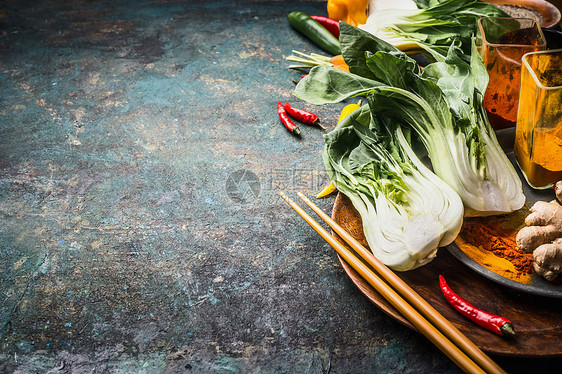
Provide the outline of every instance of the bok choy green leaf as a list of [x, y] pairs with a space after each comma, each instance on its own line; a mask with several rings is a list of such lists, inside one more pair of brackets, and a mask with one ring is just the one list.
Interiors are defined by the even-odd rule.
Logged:
[[373, 12], [368, 18], [365, 25], [358, 25], [362, 29], [396, 46], [409, 43], [414, 43], [428, 52], [439, 61], [439, 56], [446, 56], [449, 46], [455, 41], [459, 41], [463, 52], [463, 58], [469, 59], [470, 53], [470, 40], [476, 30], [476, 25], [479, 18], [484, 17], [509, 17], [509, 15], [494, 5], [480, 0], [414, 0], [419, 9], [410, 10], [396, 9], [389, 9]]

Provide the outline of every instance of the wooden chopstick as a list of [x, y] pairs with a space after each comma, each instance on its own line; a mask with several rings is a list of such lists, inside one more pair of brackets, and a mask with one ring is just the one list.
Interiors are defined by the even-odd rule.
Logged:
[[334, 221], [323, 211], [303, 194], [299, 192], [297, 195], [320, 217], [352, 248], [384, 279], [431, 322], [488, 373], [505, 373], [505, 371], [460, 331], [449, 321], [444, 317], [390, 269], [379, 260], [367, 249]]
[[[329, 233], [299, 206], [282, 192], [280, 194], [287, 203], [325, 240], [367, 281], [396, 309], [425, 336], [463, 370], [467, 373], [484, 373], [485, 366], [481, 367], [470, 358], [458, 347], [409, 304], [393, 289], [360, 260], [355, 256], [342, 244]], [[485, 370], [491, 373], [503, 373], [505, 372], [490, 360], [494, 365], [491, 371]], [[467, 341], [468, 339], [459, 332]]]

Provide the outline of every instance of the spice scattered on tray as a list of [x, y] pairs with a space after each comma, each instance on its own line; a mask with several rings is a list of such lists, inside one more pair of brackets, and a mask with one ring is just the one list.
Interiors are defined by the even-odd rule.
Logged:
[[535, 19], [541, 25], [544, 21], [544, 17], [539, 11], [521, 6], [509, 4], [497, 4], [496, 6], [514, 18], [528, 18]]
[[517, 230], [500, 228], [495, 225], [489, 225], [489, 220], [477, 219], [465, 219], [462, 230], [465, 232], [465, 240], [472, 245], [479, 246], [488, 251], [493, 252], [496, 256], [507, 259], [512, 263], [519, 272], [531, 273], [532, 269], [532, 258], [517, 249], [515, 238], [517, 234]]
[[516, 236], [520, 225], [515, 223], [520, 221], [523, 222], [523, 217], [516, 217], [512, 214], [508, 216], [489, 217], [465, 218], [461, 231], [460, 237], [457, 243], [461, 249], [471, 258], [490, 270], [507, 278], [515, 280], [522, 283], [526, 283], [530, 282], [530, 276], [533, 271], [533, 263], [532, 256], [519, 250], [516, 245]]

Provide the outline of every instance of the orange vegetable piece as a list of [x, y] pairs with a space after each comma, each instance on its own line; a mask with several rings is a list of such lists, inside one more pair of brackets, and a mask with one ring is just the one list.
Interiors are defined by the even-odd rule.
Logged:
[[336, 55], [331, 58], [330, 61], [333, 65], [345, 64], [345, 62], [342, 55], [340, 54], [338, 55]]
[[345, 62], [342, 55], [341, 54], [339, 55], [333, 56], [330, 60], [330, 62], [334, 68], [348, 72], [349, 72], [349, 68], [347, 64]]
[[344, 64], [333, 65], [334, 68], [338, 69], [343, 71], [350, 72], [349, 67], [347, 64], [343, 63]]
[[328, 0], [327, 6], [328, 16], [330, 18], [345, 22], [356, 27], [360, 24], [365, 24], [367, 19], [367, 10], [368, 0]]

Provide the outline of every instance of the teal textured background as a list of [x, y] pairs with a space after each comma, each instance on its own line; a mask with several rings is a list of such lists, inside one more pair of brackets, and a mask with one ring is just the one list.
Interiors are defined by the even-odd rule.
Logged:
[[[285, 58], [294, 50], [323, 53], [289, 27], [286, 16], [293, 9], [326, 16], [324, 1], [85, 1], [6, 1], [0, 4], [0, 352], [0, 372], [37, 373], [249, 373], [456, 373], [461, 372], [423, 337], [396, 322], [369, 303], [344, 274], [333, 251], [277, 196], [280, 189], [294, 196], [298, 190], [313, 197], [327, 181], [321, 161], [322, 130], [302, 125], [302, 138], [295, 138], [280, 125], [276, 110], [277, 100], [317, 112], [329, 129], [334, 127], [342, 106], [312, 107], [292, 96], [293, 82], [300, 74], [289, 69]], [[559, 360], [497, 359], [515, 372], [558, 367]], [[334, 196], [318, 201], [323, 210], [330, 211]], [[258, 179], [231, 178], [237, 175]]]

